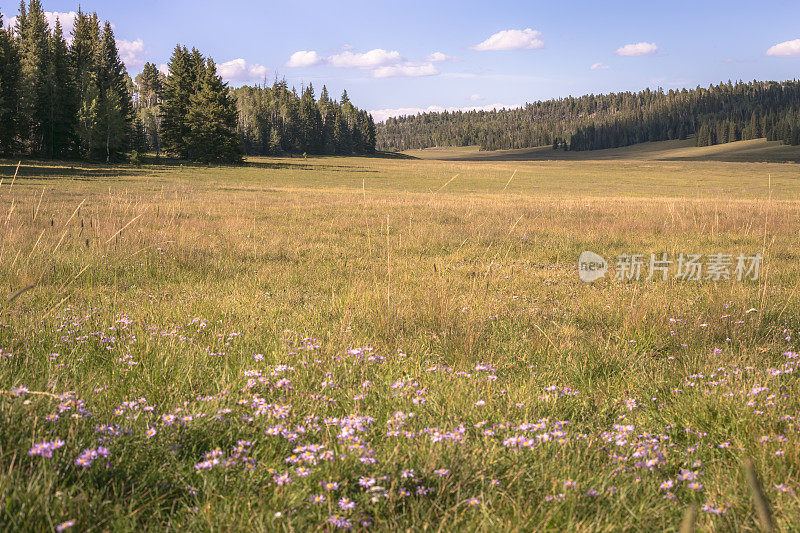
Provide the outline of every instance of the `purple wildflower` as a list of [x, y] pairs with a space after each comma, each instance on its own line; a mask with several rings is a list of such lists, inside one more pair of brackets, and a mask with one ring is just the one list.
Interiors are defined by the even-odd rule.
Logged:
[[52, 441], [44, 441], [36, 444], [29, 450], [28, 455], [36, 455], [47, 458], [52, 457], [53, 451], [63, 446], [66, 443], [60, 439], [56, 439]]

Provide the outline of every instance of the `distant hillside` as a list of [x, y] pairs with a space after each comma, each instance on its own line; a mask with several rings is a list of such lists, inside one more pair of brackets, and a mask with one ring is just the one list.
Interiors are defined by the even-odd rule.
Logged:
[[454, 161], [546, 161], [550, 160], [567, 161], [597, 160], [666, 161], [703, 161], [748, 162], [753, 163], [762, 162], [779, 163], [783, 162], [800, 163], [800, 146], [789, 146], [777, 141], [768, 141], [764, 139], [748, 140], [703, 147], [697, 147], [694, 139], [642, 143], [626, 147], [589, 151], [573, 151], [553, 150], [549, 147], [490, 151], [479, 151], [477, 146], [457, 147], [442, 147], [404, 151], [407, 155], [422, 159]]
[[520, 149], [547, 146], [554, 150], [581, 151], [623, 147], [645, 142], [692, 139], [698, 147], [761, 138], [800, 146], [800, 82], [793, 80], [784, 82], [729, 82], [707, 88], [630, 92], [562, 98], [528, 104], [522, 108], [506, 110], [429, 113], [389, 119], [377, 127], [377, 149], [399, 151], [440, 146], [477, 146], [484, 150]]

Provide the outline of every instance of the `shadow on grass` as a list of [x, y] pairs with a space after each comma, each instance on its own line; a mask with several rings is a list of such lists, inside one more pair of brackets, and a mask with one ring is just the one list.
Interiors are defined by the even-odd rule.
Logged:
[[[126, 166], [102, 165], [83, 162], [55, 161], [29, 161], [22, 161], [15, 180], [42, 179], [70, 179], [91, 181], [101, 179], [141, 176], [145, 174], [144, 170]], [[13, 178], [17, 169], [17, 162], [6, 160], [0, 160], [0, 177], [5, 180]]]
[[[268, 170], [294, 170], [373, 173], [378, 172], [349, 164], [337, 164], [339, 159], [354, 158], [407, 159], [418, 159], [417, 157], [393, 152], [378, 152], [367, 156], [309, 156], [285, 155], [276, 160], [264, 161], [247, 160], [238, 164], [210, 164], [195, 162], [162, 156], [146, 155], [141, 158], [143, 166], [138, 168], [125, 163], [109, 164], [79, 161], [51, 160], [22, 160], [16, 180], [34, 179], [68, 179], [89, 181], [113, 178], [138, 177], [152, 174], [154, 169], [199, 168], [250, 168]], [[12, 179], [17, 169], [17, 159], [0, 159], [0, 179]], [[325, 160], [321, 162], [312, 163], [312, 160]]]
[[372, 157], [387, 159], [409, 159], [416, 160], [420, 158], [407, 154], [397, 152], [379, 151], [372, 155]]
[[[170, 168], [249, 168], [269, 170], [303, 170], [314, 171], [336, 169], [346, 169], [350, 171], [371, 172], [375, 171], [353, 170], [359, 168], [355, 165], [333, 164], [329, 162], [348, 157], [363, 157], [361, 156], [339, 156], [313, 155], [305, 157], [287, 154], [287, 155], [274, 156], [246, 155], [242, 163], [232, 163], [228, 164], [220, 163], [209, 164], [171, 158], [152, 156], [143, 157], [142, 162], [147, 165], [152, 165]], [[246, 158], [275, 158], [268, 161], [260, 161]], [[312, 164], [316, 160], [326, 160], [322, 163]]]

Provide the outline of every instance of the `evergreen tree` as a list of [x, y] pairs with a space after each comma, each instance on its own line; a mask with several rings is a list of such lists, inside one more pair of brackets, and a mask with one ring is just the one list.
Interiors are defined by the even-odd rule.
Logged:
[[169, 64], [169, 73], [164, 89], [164, 101], [161, 107], [161, 123], [160, 134], [161, 146], [163, 150], [184, 159], [189, 156], [187, 141], [189, 130], [189, 125], [187, 121], [190, 105], [190, 100], [195, 91], [195, 82], [196, 70], [193, 65], [192, 59], [187, 49], [178, 45], [175, 49]]
[[369, 154], [374, 153], [377, 139], [376, 130], [376, 126], [373, 117], [365, 111], [363, 111], [365, 123], [364, 141], [362, 153]]
[[708, 123], [704, 122], [700, 127], [697, 134], [696, 138], [697, 146], [700, 147], [708, 146], [711, 144], [710, 139], [710, 132]]
[[101, 142], [93, 146], [93, 157], [109, 162], [113, 159], [119, 159], [129, 146], [129, 136], [131, 128], [132, 116], [131, 96], [128, 89], [128, 77], [117, 50], [116, 41], [110, 23], [106, 22], [98, 45], [95, 63], [97, 68], [96, 83], [98, 89], [96, 135]]
[[139, 118], [143, 123], [145, 136], [148, 149], [160, 153], [161, 149], [160, 134], [160, 113], [157, 108], [149, 108], [142, 111]]
[[136, 117], [133, 124], [133, 129], [131, 139], [131, 149], [134, 150], [140, 154], [142, 154], [148, 151], [148, 140], [145, 131], [144, 123], [140, 117]]
[[315, 101], [313, 85], [309, 85], [306, 89], [303, 90], [299, 105], [299, 132], [300, 152], [315, 154], [321, 153], [322, 149], [321, 143], [322, 139], [322, 117]]
[[98, 104], [97, 70], [95, 62], [100, 41], [100, 32], [99, 21], [96, 14], [88, 15], [79, 8], [75, 21], [70, 51], [73, 79], [73, 83], [77, 105], [76, 127], [77, 147], [78, 155], [83, 158], [87, 158], [95, 151], [94, 147], [101, 141], [97, 138]]
[[188, 56], [188, 63], [192, 81], [193, 81], [193, 87], [192, 94], [197, 93], [203, 83], [206, 70], [206, 60], [197, 48], [193, 48]]
[[739, 139], [737, 139], [736, 127], [733, 121], [732, 120], [728, 120], [727, 125], [728, 123], [728, 130], [727, 141], [725, 142], [735, 142]]
[[27, 8], [22, 1], [16, 29], [20, 59], [19, 114], [20, 131], [23, 147], [28, 153], [39, 155], [43, 154], [45, 133], [48, 129], [49, 116], [47, 103], [48, 83], [47, 76], [50, 62], [48, 26], [41, 3], [37, 0], [30, 0]]
[[753, 139], [761, 138], [763, 135], [761, 128], [761, 124], [760, 115], [757, 109], [751, 114], [750, 127], [750, 138]]
[[15, 143], [18, 132], [18, 113], [17, 115], [19, 75], [20, 68], [19, 59], [10, 29], [4, 29], [2, 16], [0, 13], [0, 154], [10, 154], [15, 148]]
[[318, 103], [320, 114], [322, 121], [322, 130], [321, 134], [322, 138], [322, 153], [327, 154], [335, 154], [335, 144], [333, 134], [333, 130], [336, 112], [335, 102], [330, 99], [327, 88], [324, 84], [320, 96]]
[[[107, 22], [101, 27], [97, 14], [87, 14], [78, 8], [71, 42], [68, 46], [59, 20], [49, 29], [40, 0], [22, 1], [14, 32], [7, 30], [0, 15], [0, 152], [59, 158], [75, 156], [85, 159], [119, 160], [128, 148], [141, 152], [163, 149], [179, 157], [211, 162], [240, 160], [242, 151], [258, 154], [305, 153], [350, 154], [375, 152], [377, 129], [370, 114], [355, 107], [344, 90], [340, 102], [331, 99], [325, 85], [317, 101], [311, 84], [299, 93], [277, 77], [272, 86], [243, 87], [232, 92], [217, 74], [213, 61], [206, 60], [198, 50], [177, 46], [170, 62], [170, 76], [164, 75], [149, 61], [134, 82], [127, 73], [119, 55], [111, 25]], [[774, 120], [771, 124], [788, 128], [786, 120]], [[497, 143], [502, 140], [491, 136], [490, 142]]]
[[378, 147], [401, 150], [439, 145], [463, 145], [478, 144], [484, 149], [510, 149], [550, 145], [557, 138], [565, 138], [571, 150], [586, 150], [619, 147], [641, 142], [687, 138], [698, 133], [702, 123], [708, 124], [700, 143], [722, 142], [763, 137], [779, 139], [787, 138], [788, 123], [778, 118], [795, 113], [800, 107], [800, 81], [794, 80], [781, 82], [724, 83], [716, 86], [667, 92], [646, 90], [637, 93], [627, 92], [564, 98], [530, 103], [521, 108], [499, 110], [429, 113], [388, 119], [377, 128]]
[[148, 62], [144, 65], [142, 72], [136, 77], [136, 94], [137, 92], [136, 104], [138, 108], [150, 108], [159, 104], [162, 96], [161, 76], [155, 64]]
[[187, 119], [189, 130], [187, 141], [188, 155], [190, 159], [207, 163], [232, 162], [241, 162], [241, 151], [237, 132], [238, 116], [235, 103], [230, 95], [228, 86], [217, 73], [214, 61], [208, 58], [205, 64], [197, 93], [191, 96]]
[[70, 66], [69, 50], [58, 19], [49, 40], [49, 55], [50, 59], [46, 77], [46, 129], [44, 139], [45, 154], [49, 157], [63, 158], [69, 156], [74, 146], [75, 136], [75, 124], [77, 113], [77, 103], [74, 83]]
[[268, 153], [271, 155], [277, 155], [281, 153], [282, 147], [282, 141], [281, 136], [277, 128], [273, 128], [270, 132], [268, 147]]
[[[158, 70], [155, 64], [148, 62], [144, 65], [143, 70], [136, 78], [134, 86], [136, 117], [142, 123], [143, 133], [147, 147], [158, 152], [160, 148], [159, 132], [160, 126], [161, 105], [163, 97], [163, 76]], [[133, 133], [137, 135], [135, 127]]]
[[334, 121], [333, 136], [335, 149], [335, 153], [339, 155], [352, 155], [352, 142], [351, 133], [346, 121], [341, 111], [336, 114]]

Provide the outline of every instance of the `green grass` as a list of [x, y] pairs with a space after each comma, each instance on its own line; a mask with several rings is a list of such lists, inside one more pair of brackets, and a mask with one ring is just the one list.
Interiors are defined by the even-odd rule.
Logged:
[[[757, 519], [742, 467], [743, 457], [752, 456], [779, 530], [791, 531], [800, 518], [800, 505], [793, 491], [800, 491], [796, 343], [800, 304], [800, 182], [795, 164], [652, 160], [629, 157], [594, 161], [440, 161], [382, 158], [253, 159], [244, 167], [210, 167], [161, 163], [140, 168], [25, 162], [11, 188], [16, 161], [0, 161], [0, 278], [6, 299], [0, 317], [0, 526], [5, 530], [49, 530], [70, 519], [78, 530], [332, 530], [331, 515], [343, 515], [356, 529], [676, 531], [689, 504], [720, 506], [725, 514], [700, 511], [697, 526], [709, 530], [757, 530]], [[602, 281], [586, 285], [577, 278], [576, 257], [588, 248], [612, 260], [622, 253], [763, 253], [762, 278], [752, 282]], [[63, 439], [51, 458], [28, 455], [34, 443]], [[108, 448], [89, 468], [74, 464], [83, 450]], [[223, 454], [217, 466], [195, 469], [217, 447]], [[695, 472], [702, 489], [678, 479], [683, 470]], [[371, 477], [380, 490], [359, 487], [359, 479]], [[339, 498], [351, 499], [356, 509], [337, 509]], [[238, 440], [251, 441], [246, 451], [232, 452]], [[314, 445], [311, 458], [295, 448]], [[314, 494], [325, 494], [325, 503], [311, 503]], [[335, 492], [320, 484], [338, 481]]]

